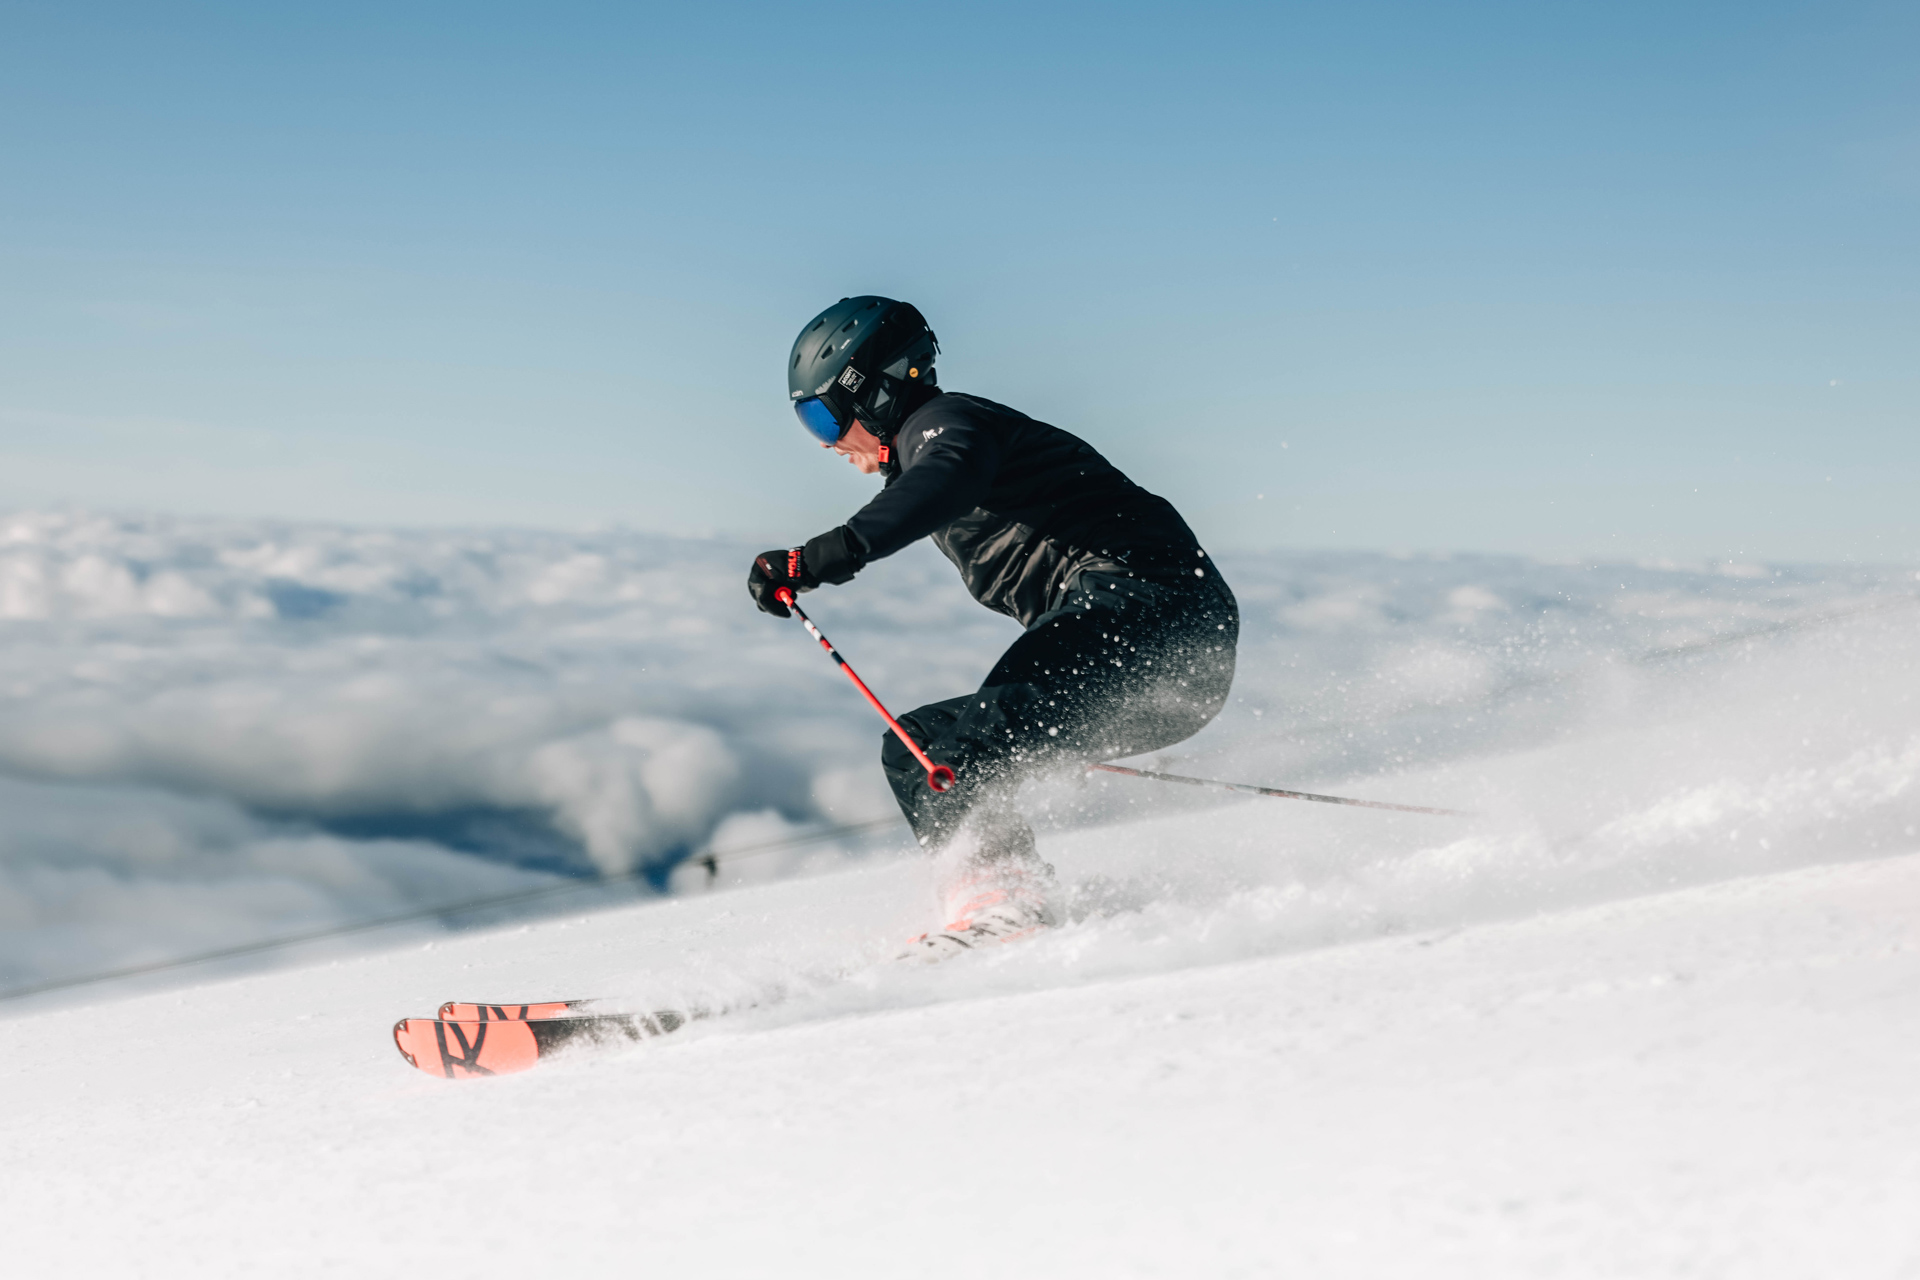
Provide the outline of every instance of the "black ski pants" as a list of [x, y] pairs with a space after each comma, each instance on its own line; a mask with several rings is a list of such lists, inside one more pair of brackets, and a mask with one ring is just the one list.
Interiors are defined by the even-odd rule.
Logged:
[[1006, 810], [1022, 778], [1032, 772], [1123, 757], [1159, 749], [1188, 738], [1212, 720], [1225, 704], [1233, 675], [1240, 617], [1233, 594], [1209, 564], [1203, 577], [1158, 579], [1083, 572], [1058, 607], [1041, 616], [1016, 640], [974, 694], [932, 703], [898, 718], [934, 761], [952, 767], [957, 782], [944, 794], [927, 787], [925, 772], [891, 730], [883, 737], [882, 762], [899, 804], [923, 846], [938, 847], [979, 807]]

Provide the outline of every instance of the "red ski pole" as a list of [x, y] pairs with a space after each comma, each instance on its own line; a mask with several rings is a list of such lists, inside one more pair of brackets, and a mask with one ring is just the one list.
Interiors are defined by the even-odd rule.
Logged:
[[775, 598], [788, 607], [835, 662], [926, 771], [928, 787], [936, 792], [945, 792], [955, 784], [955, 771], [943, 764], [935, 764], [884, 706], [800, 607], [792, 590], [781, 586], [775, 593]]

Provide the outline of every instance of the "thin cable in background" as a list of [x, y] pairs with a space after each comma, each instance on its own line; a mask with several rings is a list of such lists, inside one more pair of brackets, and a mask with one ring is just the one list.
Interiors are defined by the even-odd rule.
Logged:
[[[455, 916], [493, 907], [521, 904], [564, 894], [597, 890], [645, 878], [649, 869], [638, 870], [454, 903], [325, 928], [79, 976], [35, 983], [0, 991], [1, 1001], [162, 972], [220, 960], [262, 954], [285, 948], [410, 923]], [[781, 840], [720, 852], [708, 852], [690, 860], [690, 864], [706, 868], [710, 881], [717, 876], [719, 863], [788, 850], [845, 836], [871, 833], [904, 825], [902, 818], [892, 817], [860, 823], [842, 825]]]

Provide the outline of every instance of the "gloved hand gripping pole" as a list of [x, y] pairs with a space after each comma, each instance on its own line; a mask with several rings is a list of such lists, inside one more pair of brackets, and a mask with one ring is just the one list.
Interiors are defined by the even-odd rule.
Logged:
[[934, 763], [885, 707], [798, 605], [795, 595], [788, 587], [779, 587], [774, 596], [802, 622], [806, 629], [829, 655], [926, 771], [928, 787], [936, 792], [945, 792], [955, 784], [955, 772], [946, 765]]

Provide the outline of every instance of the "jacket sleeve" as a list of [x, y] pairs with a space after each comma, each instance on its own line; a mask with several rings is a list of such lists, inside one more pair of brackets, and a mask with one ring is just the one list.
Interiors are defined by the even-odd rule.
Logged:
[[993, 432], [982, 424], [951, 420], [937, 437], [908, 452], [902, 450], [902, 470], [897, 478], [847, 522], [846, 528], [868, 562], [890, 555], [978, 507], [989, 491], [1000, 464], [1003, 448]]

